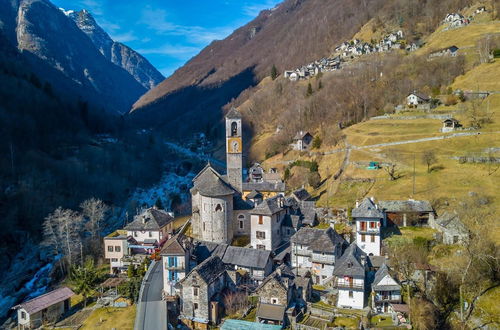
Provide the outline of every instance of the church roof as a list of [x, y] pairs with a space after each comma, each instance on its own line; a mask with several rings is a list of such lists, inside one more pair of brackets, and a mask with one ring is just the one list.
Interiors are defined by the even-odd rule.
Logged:
[[225, 181], [221, 175], [215, 170], [211, 167], [210, 162], [199, 173], [193, 180], [194, 187], [190, 191], [194, 192], [198, 191], [201, 195], [209, 197], [225, 196], [233, 194], [237, 192], [229, 183]]
[[225, 118], [230, 119], [240, 119], [242, 118], [241, 114], [236, 108], [232, 107], [228, 113], [226, 114]]

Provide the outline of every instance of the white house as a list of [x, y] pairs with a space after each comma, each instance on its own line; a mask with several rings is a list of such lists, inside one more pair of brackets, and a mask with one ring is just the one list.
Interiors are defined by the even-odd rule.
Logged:
[[127, 235], [133, 237], [139, 244], [151, 244], [160, 243], [168, 239], [168, 235], [173, 232], [173, 220], [174, 222], [173, 214], [153, 207], [144, 210], [139, 214], [135, 216], [133, 221], [126, 225], [123, 229], [127, 231]]
[[407, 101], [407, 105], [410, 106], [417, 106], [420, 104], [422, 104], [429, 103], [430, 99], [429, 97], [416, 91], [414, 91], [408, 95], [406, 99]]
[[163, 278], [163, 291], [166, 296], [175, 296], [176, 294], [175, 286], [179, 281], [183, 279], [190, 270], [190, 257], [191, 255], [188, 241], [183, 239], [178, 234], [167, 241], [161, 251], [160, 254], [162, 258]]
[[284, 218], [287, 213], [287, 210], [285, 206], [285, 198], [279, 194], [278, 196], [266, 199], [259, 204], [252, 210], [250, 211], [251, 229], [251, 245], [253, 248], [273, 251], [281, 243], [282, 237], [281, 229]]
[[336, 264], [333, 274], [335, 277], [334, 285], [338, 291], [337, 307], [346, 308], [363, 309], [365, 306], [365, 284], [367, 265], [367, 255], [353, 242], [346, 250], [343, 255]]
[[401, 287], [397, 281], [390, 275], [388, 267], [384, 262], [375, 274], [374, 280], [372, 284], [372, 307], [376, 313], [389, 313], [393, 312], [391, 303], [401, 303]]
[[313, 137], [309, 132], [305, 131], [298, 131], [293, 140], [292, 147], [295, 150], [300, 150], [298, 151], [306, 150], [309, 148], [313, 140]]
[[357, 203], [356, 207], [352, 211], [352, 217], [356, 224], [356, 242], [361, 249], [368, 255], [379, 256], [381, 248], [381, 227], [385, 226], [385, 214], [374, 201], [373, 199], [365, 198], [361, 203]]

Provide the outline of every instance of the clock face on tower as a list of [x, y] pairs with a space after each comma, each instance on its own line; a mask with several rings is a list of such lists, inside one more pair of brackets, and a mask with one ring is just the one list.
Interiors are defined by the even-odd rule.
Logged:
[[227, 143], [227, 152], [230, 153], [241, 153], [241, 146], [242, 146], [240, 137], [235, 137], [237, 138], [228, 138]]

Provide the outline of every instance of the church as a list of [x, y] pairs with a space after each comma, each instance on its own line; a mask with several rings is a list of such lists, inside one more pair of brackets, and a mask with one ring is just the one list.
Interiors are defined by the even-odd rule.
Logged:
[[235, 236], [250, 236], [250, 210], [254, 207], [242, 198], [243, 175], [242, 120], [241, 114], [236, 109], [232, 108], [225, 117], [226, 137], [226, 153], [227, 175], [221, 175], [208, 163], [193, 180], [193, 186], [191, 190], [192, 202], [192, 234], [195, 239], [217, 243], [230, 244]]

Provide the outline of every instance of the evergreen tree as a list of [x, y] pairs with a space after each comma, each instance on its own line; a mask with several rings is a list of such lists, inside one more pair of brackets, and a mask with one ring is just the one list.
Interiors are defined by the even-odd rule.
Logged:
[[313, 93], [313, 91], [311, 83], [308, 83], [307, 92], [306, 91], [306, 96], [311, 96]]
[[86, 307], [88, 297], [93, 293], [96, 284], [99, 278], [98, 277], [97, 269], [95, 267], [93, 260], [89, 258], [86, 262], [84, 266], [72, 267], [70, 273], [70, 279], [73, 283], [75, 292], [82, 295], [84, 299], [84, 307]]
[[271, 69], [271, 76], [272, 80], [275, 80], [278, 76], [278, 72], [276, 67], [273, 63], [273, 65]]

